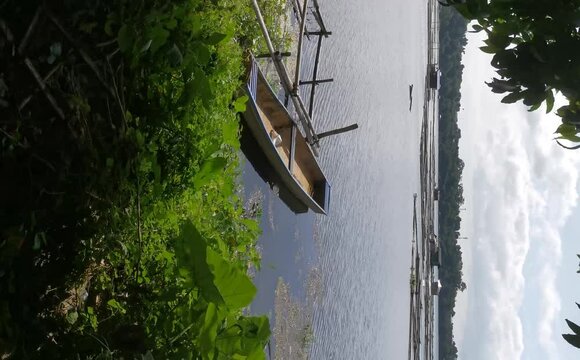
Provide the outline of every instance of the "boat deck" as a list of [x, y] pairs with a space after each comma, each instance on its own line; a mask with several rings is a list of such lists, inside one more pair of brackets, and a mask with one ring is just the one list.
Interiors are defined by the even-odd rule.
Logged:
[[[289, 165], [290, 159], [290, 154], [291, 130], [290, 128], [274, 129], [271, 122], [265, 121], [264, 124], [269, 134], [273, 130], [277, 132], [282, 138], [282, 142], [281, 146], [275, 147], [278, 153], [285, 163]], [[301, 164], [294, 159], [291, 173], [299, 182], [309, 195], [313, 196], [313, 184], [308, 178], [305, 171], [302, 168]], [[260, 116], [270, 118], [260, 107], [258, 109]]]
[[290, 164], [292, 141], [292, 127], [296, 127], [295, 131], [299, 131], [296, 125], [289, 116], [287, 111], [273, 93], [266, 80], [261, 73], [258, 74], [257, 89], [256, 95], [257, 99], [258, 110], [269, 135], [273, 130], [282, 137], [282, 144], [276, 147], [277, 152], [291, 171], [292, 175], [296, 178], [306, 192], [311, 196], [314, 194], [314, 182], [320, 178], [319, 170], [313, 166], [309, 166], [309, 148], [303, 136], [295, 136], [295, 151], [291, 166]]

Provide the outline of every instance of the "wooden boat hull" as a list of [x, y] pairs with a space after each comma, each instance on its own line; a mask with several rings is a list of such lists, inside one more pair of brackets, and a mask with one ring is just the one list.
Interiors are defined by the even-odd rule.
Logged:
[[[246, 124], [271, 167], [276, 174], [281, 186], [287, 190], [286, 196], [280, 196], [295, 213], [306, 212], [308, 208], [317, 213], [326, 214], [329, 208], [330, 191], [331, 187], [306, 141], [284, 106], [279, 101], [267, 83], [262, 73], [257, 69], [257, 64], [253, 61], [249, 75], [249, 80], [244, 89], [249, 97], [243, 117]], [[277, 146], [272, 138], [279, 137], [282, 143]]]

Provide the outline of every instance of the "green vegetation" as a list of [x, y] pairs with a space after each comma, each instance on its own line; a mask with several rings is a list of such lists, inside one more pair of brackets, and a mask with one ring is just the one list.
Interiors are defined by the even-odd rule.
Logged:
[[460, 226], [460, 208], [464, 201], [461, 180], [464, 163], [459, 157], [458, 143], [461, 133], [457, 121], [457, 116], [460, 106], [460, 89], [462, 78], [463, 65], [461, 65], [461, 58], [466, 42], [466, 21], [451, 8], [440, 8], [440, 57], [439, 62], [442, 75], [441, 87], [439, 91], [439, 188], [440, 192], [439, 205], [439, 238], [441, 242], [442, 262], [439, 271], [439, 276], [442, 286], [439, 296], [439, 359], [457, 359], [457, 350], [453, 337], [453, 329], [452, 318], [455, 314], [454, 309], [457, 291], [465, 289], [465, 285], [462, 281], [462, 256], [461, 249], [457, 242]]
[[545, 101], [547, 113], [551, 111], [554, 105], [554, 95], [559, 92], [568, 100], [568, 104], [559, 108], [556, 112], [562, 119], [562, 123], [556, 130], [559, 138], [580, 144], [580, 29], [577, 22], [580, 17], [580, 3], [576, 0], [497, 1], [477, 0], [448, 0], [447, 3], [451, 5], [467, 19], [478, 21], [472, 28], [476, 31], [485, 31], [487, 35], [486, 45], [480, 50], [494, 55], [491, 63], [499, 76], [488, 83], [494, 93], [508, 93], [501, 102], [510, 103], [521, 101], [530, 107], [530, 111], [537, 110]]
[[300, 341], [302, 352], [303, 350], [306, 354], [308, 351], [314, 341], [314, 334], [310, 324], [307, 324], [303, 329]]
[[[263, 349], [270, 333], [268, 318], [242, 316], [242, 309], [250, 303], [256, 290], [247, 274], [250, 265], [259, 266], [259, 256], [255, 246], [259, 230], [257, 221], [244, 211], [237, 184], [239, 143], [237, 111], [244, 111], [246, 98], [236, 96], [244, 75], [244, 50], [257, 46], [259, 36], [255, 15], [246, 2], [231, 0], [62, 1], [55, 7], [42, 2], [6, 0], [0, 4], [0, 256], [0, 357], [18, 359], [86, 359], [126, 358], [201, 359], [264, 358]], [[270, 25], [283, 10], [282, 1], [266, 1], [265, 14]]]
[[285, 283], [282, 278], [279, 277], [275, 293], [275, 327], [273, 331], [276, 345], [275, 346], [273, 359], [288, 359], [297, 360], [308, 359], [311, 346], [315, 340], [315, 337], [312, 325], [313, 320], [314, 302], [319, 295], [321, 285], [318, 270], [314, 268], [311, 269], [306, 282], [306, 289], [307, 293], [306, 301], [301, 301], [293, 297], [290, 292], [289, 284]]

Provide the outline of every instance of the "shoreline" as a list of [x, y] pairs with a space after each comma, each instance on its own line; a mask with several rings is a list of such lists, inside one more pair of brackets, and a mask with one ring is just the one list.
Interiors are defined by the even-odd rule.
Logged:
[[[419, 208], [420, 224], [417, 224], [417, 208], [414, 209], [411, 276], [410, 283], [409, 337], [408, 354], [409, 360], [428, 359], [438, 358], [438, 345], [436, 341], [437, 300], [431, 288], [437, 279], [437, 272], [430, 262], [430, 250], [429, 239], [432, 234], [437, 236], [437, 204], [433, 194], [437, 186], [437, 155], [438, 147], [437, 143], [438, 115], [438, 90], [430, 88], [428, 80], [425, 87], [425, 102], [423, 106], [423, 116], [421, 129], [420, 152], [420, 204]], [[436, 1], [430, 0], [428, 7], [429, 11], [428, 22], [428, 45], [427, 54], [428, 64], [438, 64], [438, 6]]]

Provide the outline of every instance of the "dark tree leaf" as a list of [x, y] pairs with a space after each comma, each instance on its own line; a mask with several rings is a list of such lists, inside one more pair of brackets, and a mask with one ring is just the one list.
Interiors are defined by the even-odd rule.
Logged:
[[487, 45], [489, 46], [484, 46], [480, 47], [481, 50], [486, 53], [491, 54], [495, 54], [499, 49], [491, 45]]
[[579, 326], [573, 322], [567, 319], [565, 319], [569, 327], [576, 335], [580, 335], [580, 326]]
[[120, 29], [117, 36], [117, 40], [119, 47], [119, 48], [122, 52], [126, 52], [131, 49], [134, 41], [134, 36], [130, 28], [127, 24], [124, 24]]
[[208, 38], [204, 40], [204, 42], [210, 45], [216, 45], [218, 44], [227, 38], [227, 34], [219, 33], [212, 33]]
[[502, 103], [506, 103], [509, 104], [514, 103], [522, 98], [522, 94], [519, 92], [514, 92], [516, 93], [512, 93], [504, 97], [501, 101]]
[[535, 103], [537, 104], [533, 104], [528, 110], [528, 112], [532, 112], [538, 110], [541, 105], [541, 103]]
[[475, 19], [476, 17], [468, 8], [467, 4], [463, 4], [459, 3], [460, 4], [455, 4], [454, 7], [460, 14], [466, 18], [466, 19], [471, 20]]
[[472, 32], [479, 32], [485, 29], [481, 26], [476, 24], [472, 26], [473, 30], [475, 31]]
[[546, 95], [546, 113], [548, 113], [552, 111], [554, 104], [554, 96], [552, 90], [547, 90]]
[[562, 123], [557, 129], [555, 133], [561, 134], [561, 135], [565, 136], [574, 135], [577, 133], [576, 126], [572, 125], [574, 124]]
[[152, 42], [150, 48], [151, 52], [154, 53], [161, 47], [166, 43], [170, 33], [160, 25], [150, 28], [148, 34]]
[[577, 348], [580, 348], [580, 336], [571, 334], [562, 334], [563, 337], [568, 343]]
[[[556, 141], [559, 146], [563, 148], [571, 150], [575, 150], [580, 149], [580, 145], [575, 146], [571, 147], [566, 146], [561, 143], [558, 140]], [[580, 309], [580, 306], [577, 302], [577, 305]]]
[[175, 43], [169, 50], [167, 54], [168, 59], [170, 64], [172, 67], [176, 67], [180, 66], [183, 62], [183, 56], [181, 51], [178, 46]]

